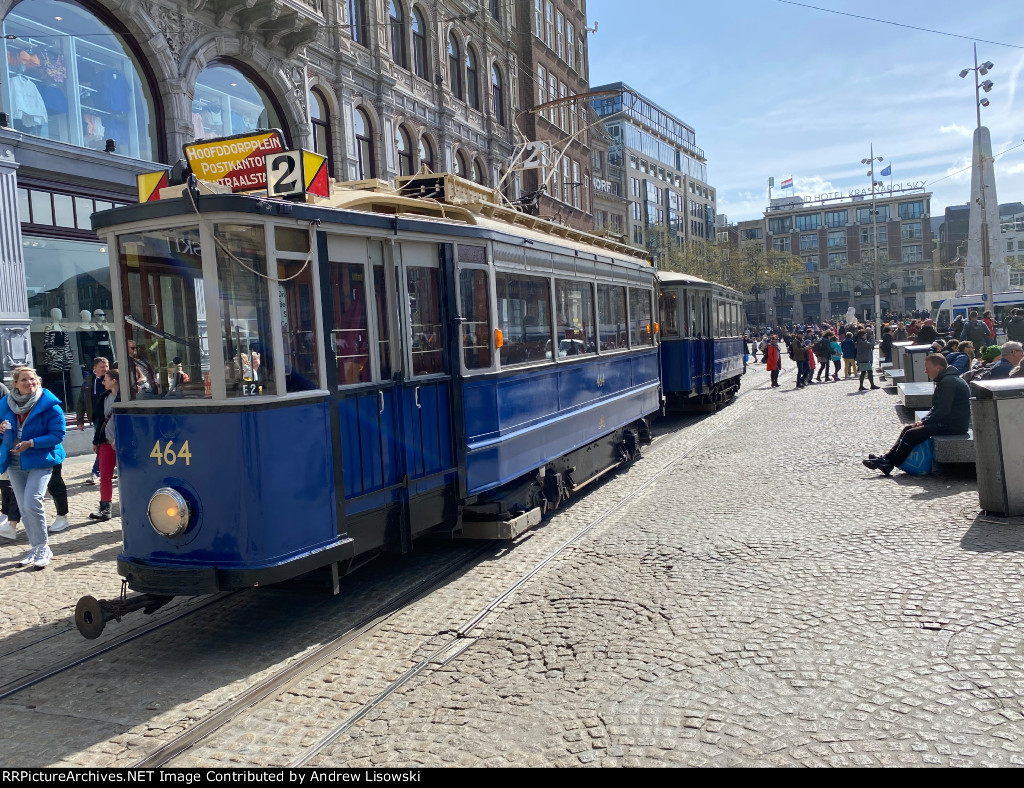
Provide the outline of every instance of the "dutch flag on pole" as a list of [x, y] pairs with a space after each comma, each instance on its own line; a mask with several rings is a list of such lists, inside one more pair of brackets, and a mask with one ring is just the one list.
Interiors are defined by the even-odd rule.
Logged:
[[791, 176], [790, 178], [782, 181], [781, 185], [781, 189], [793, 188], [793, 179]]

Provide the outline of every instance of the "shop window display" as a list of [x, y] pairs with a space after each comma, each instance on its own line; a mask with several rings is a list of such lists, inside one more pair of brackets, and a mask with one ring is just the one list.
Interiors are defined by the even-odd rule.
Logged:
[[257, 129], [281, 128], [280, 119], [264, 92], [258, 88], [236, 68], [224, 63], [213, 63], [203, 70], [196, 83], [192, 106], [192, 122], [195, 139], [202, 139], [229, 136]]
[[117, 362], [119, 355], [115, 346], [109, 262], [106, 246], [100, 243], [25, 236], [23, 242], [33, 356], [45, 386], [59, 398], [67, 411], [74, 411], [78, 391], [96, 356], [106, 357], [112, 363]]
[[141, 78], [136, 59], [120, 38], [99, 20], [79, 6], [53, 0], [26, 0], [16, 5], [3, 21], [3, 62], [0, 66], [0, 78], [4, 111], [9, 114], [14, 128], [25, 133], [103, 151], [109, 138], [114, 140], [118, 154], [149, 160], [154, 159], [153, 106], [148, 84]]

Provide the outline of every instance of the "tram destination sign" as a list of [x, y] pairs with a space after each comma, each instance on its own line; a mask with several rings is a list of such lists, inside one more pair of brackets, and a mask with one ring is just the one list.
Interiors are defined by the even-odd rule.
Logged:
[[267, 171], [264, 160], [267, 155], [284, 151], [285, 145], [282, 132], [274, 129], [255, 131], [233, 136], [200, 141], [183, 145], [184, 153], [193, 174], [202, 181], [215, 182], [230, 187], [233, 192], [267, 190]]

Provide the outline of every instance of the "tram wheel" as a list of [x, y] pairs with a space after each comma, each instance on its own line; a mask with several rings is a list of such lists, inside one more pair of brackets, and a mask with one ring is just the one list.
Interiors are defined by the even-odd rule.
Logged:
[[101, 605], [94, 597], [86, 595], [77, 602], [75, 613], [75, 624], [81, 634], [88, 639], [95, 639], [99, 637], [105, 628], [105, 621]]

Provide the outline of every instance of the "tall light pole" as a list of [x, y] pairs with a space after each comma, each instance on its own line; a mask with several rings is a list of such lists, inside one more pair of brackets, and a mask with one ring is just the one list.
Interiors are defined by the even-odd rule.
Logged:
[[874, 269], [873, 280], [874, 287], [875, 335], [876, 340], [881, 337], [881, 322], [880, 309], [881, 305], [878, 250], [877, 227], [876, 187], [884, 185], [875, 180], [874, 168], [876, 162], [880, 163], [884, 160], [881, 156], [875, 157], [873, 153], [873, 143], [870, 148], [870, 158], [860, 160], [862, 164], [868, 164], [870, 168], [867, 174], [871, 178], [872, 230]]
[[985, 195], [985, 161], [984, 148], [981, 143], [981, 108], [989, 106], [989, 100], [981, 96], [982, 91], [988, 93], [993, 87], [992, 80], [979, 81], [981, 76], [985, 75], [995, 66], [990, 60], [978, 65], [977, 48], [975, 43], [974, 48], [974, 67], [962, 69], [958, 76], [965, 78], [971, 71], [975, 74], [977, 134], [976, 132], [979, 167], [979, 197], [981, 216], [981, 252], [984, 298], [986, 308], [993, 308], [993, 293], [989, 235]]

